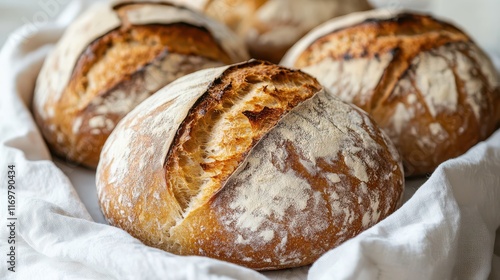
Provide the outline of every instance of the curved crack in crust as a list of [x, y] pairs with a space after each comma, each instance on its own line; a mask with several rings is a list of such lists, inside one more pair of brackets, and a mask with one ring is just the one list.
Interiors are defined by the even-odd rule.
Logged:
[[[311, 68], [328, 58], [332, 60], [347, 63], [354, 63], [358, 60], [363, 59], [380, 60], [385, 54], [391, 54], [391, 61], [382, 71], [381, 79], [376, 83], [374, 88], [361, 88], [366, 92], [360, 91], [353, 102], [369, 113], [378, 109], [385, 100], [391, 97], [399, 79], [407, 72], [412, 62], [419, 53], [431, 50], [453, 42], [467, 42], [471, 41], [466, 35], [451, 25], [440, 22], [427, 16], [402, 14], [394, 19], [375, 20], [369, 20], [353, 26], [336, 31], [319, 38], [302, 53], [295, 63], [295, 67], [302, 68]], [[349, 83], [358, 84], [364, 77], [361, 73], [364, 69], [359, 68], [359, 76]], [[330, 79], [338, 79], [338, 77], [327, 77], [325, 82], [335, 86], [338, 82], [331, 83]]]
[[[414, 61], [420, 53], [428, 52], [433, 55], [435, 55], [432, 51], [444, 46], [451, 44], [450, 42], [444, 43], [442, 45], [428, 46], [421, 48], [417, 51], [411, 49], [411, 45], [415, 42], [409, 41], [404, 44], [402, 44], [393, 51], [394, 55], [394, 58], [385, 70], [383, 75], [373, 92], [372, 98], [369, 99], [371, 103], [361, 107], [370, 113], [377, 110], [384, 105], [384, 102], [392, 97], [395, 93], [395, 89], [399, 81], [412, 69], [416, 69], [419, 65], [414, 65]], [[417, 89], [418, 95], [417, 93], [418, 98], [424, 98], [416, 86], [413, 78], [410, 78], [412, 85]], [[423, 103], [427, 107], [426, 102]], [[412, 51], [408, 51], [409, 48]]]
[[207, 201], [222, 188], [226, 181], [246, 157], [249, 152], [267, 132], [269, 132], [284, 115], [301, 102], [312, 96], [322, 88], [314, 79], [300, 72], [277, 67], [263, 62], [258, 61], [246, 65], [229, 68], [194, 105], [179, 128], [167, 156], [165, 168], [167, 187], [173, 193], [183, 212], [183, 219], [194, 209]]
[[[69, 84], [67, 90], [75, 92], [79, 99], [83, 100], [80, 104], [86, 104], [97, 95], [104, 93], [122, 81], [130, 79], [134, 73], [140, 71], [166, 53], [173, 53], [200, 56], [212, 60], [220, 61], [227, 64], [231, 62], [227, 56], [220, 48], [212, 37], [206, 30], [183, 23], [164, 25], [135, 26], [125, 29], [116, 29], [96, 40], [86, 49], [77, 62]], [[194, 39], [199, 43], [193, 44]]]
[[373, 91], [372, 98], [368, 99], [370, 102], [361, 108], [369, 112], [371, 112], [377, 109], [389, 95], [393, 93], [396, 86], [399, 80], [407, 71], [411, 65], [406, 58], [401, 48], [398, 47], [390, 51], [392, 54], [392, 59], [388, 66], [385, 68], [380, 80], [378, 81], [377, 85]]
[[[491, 117], [492, 105], [490, 104], [491, 84], [479, 68], [480, 63], [476, 59], [463, 55], [464, 50], [474, 51], [473, 43], [460, 43], [452, 43], [424, 52], [414, 60], [405, 75], [401, 78], [398, 87], [407, 88], [402, 90], [397, 88], [391, 96], [375, 115], [379, 116], [384, 107], [388, 104], [397, 104], [408, 110], [407, 118], [402, 115], [394, 118], [392, 122], [387, 120], [384, 114], [378, 120], [382, 127], [387, 128], [398, 123], [395, 119], [399, 119], [400, 124], [391, 135], [392, 139], [397, 143], [405, 159], [405, 167], [410, 174], [432, 168], [444, 160], [455, 157], [461, 154], [492, 132]], [[431, 82], [431, 90], [422, 89], [421, 74], [433, 78], [438, 84]], [[421, 63], [427, 63], [431, 60], [438, 63], [442, 66], [432, 68], [437, 71], [421, 71]], [[436, 92], [435, 88], [446, 83], [450, 84], [449, 89], [437, 94], [430, 94]], [[435, 77], [446, 72], [450, 75], [447, 79], [440, 79]], [[401, 133], [401, 126], [410, 128], [410, 133]], [[442, 92], [446, 92], [448, 97], [444, 101]], [[408, 140], [408, 135], [420, 137]], [[414, 101], [409, 101], [412, 96]], [[407, 86], [402, 86], [403, 82]]]
[[[168, 53], [197, 56], [210, 60], [217, 61], [227, 64], [234, 63], [210, 32], [205, 28], [182, 22], [163, 24], [131, 25], [128, 21], [127, 12], [148, 4], [163, 5], [171, 5], [164, 3], [149, 2], [143, 3], [136, 3], [132, 1], [127, 1], [114, 7], [116, 13], [120, 19], [121, 25], [96, 39], [82, 52], [77, 61], [63, 97], [71, 96], [61, 102], [73, 104], [75, 98], [79, 99], [80, 108], [85, 108], [93, 98], [104, 94], [124, 81], [132, 79], [135, 74], [142, 71], [149, 65], [159, 60]], [[68, 110], [75, 107], [67, 105]]]

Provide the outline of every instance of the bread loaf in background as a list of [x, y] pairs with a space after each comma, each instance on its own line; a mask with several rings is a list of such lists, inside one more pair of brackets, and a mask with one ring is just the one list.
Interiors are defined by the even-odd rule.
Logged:
[[404, 176], [400, 158], [392, 143], [363, 111], [350, 105], [327, 93], [315, 79], [304, 73], [259, 61], [250, 62], [199, 71], [179, 79], [165, 87], [137, 107], [120, 122], [105, 144], [97, 170], [96, 184], [100, 206], [109, 223], [122, 228], [147, 244], [176, 254], [208, 256], [261, 270], [286, 268], [310, 264], [327, 251], [375, 224], [396, 210], [403, 194]]
[[172, 0], [197, 9], [227, 25], [244, 39], [252, 57], [278, 63], [287, 50], [298, 40], [309, 31], [318, 25], [334, 17], [358, 11], [367, 10], [371, 8], [367, 0], [351, 0], [347, 1], [339, 0], [200, 0], [196, 1], [186, 0]]
[[348, 102], [352, 102], [369, 113], [395, 143], [403, 157], [406, 175], [418, 175], [432, 172], [443, 161], [461, 155], [475, 144], [491, 135], [500, 119], [500, 102], [499, 77], [490, 60], [469, 36], [451, 24], [424, 15], [384, 10], [379, 10], [353, 14], [330, 21], [314, 30], [298, 42], [281, 61], [283, 65], [300, 69], [314, 76], [333, 94]]
[[66, 31], [55, 48], [46, 60], [37, 81], [33, 109], [36, 120], [51, 150], [57, 155], [70, 161], [90, 167], [96, 167], [103, 144], [119, 120], [138, 104], [162, 87], [179, 77], [197, 70], [247, 60], [248, 56], [244, 45], [241, 40], [223, 25], [185, 8], [178, 7], [158, 1], [154, 3], [127, 1], [118, 1], [113, 3], [102, 3], [96, 4], [75, 21]]

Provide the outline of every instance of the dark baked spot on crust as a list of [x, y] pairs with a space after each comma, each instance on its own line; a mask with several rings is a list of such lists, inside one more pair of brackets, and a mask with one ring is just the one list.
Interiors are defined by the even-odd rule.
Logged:
[[281, 116], [282, 112], [282, 110], [273, 109], [266, 107], [259, 111], [245, 111], [241, 113], [246, 116], [250, 122], [252, 126], [252, 127], [265, 126], [267, 126], [262, 123], [267, 122], [274, 120], [279, 116]]

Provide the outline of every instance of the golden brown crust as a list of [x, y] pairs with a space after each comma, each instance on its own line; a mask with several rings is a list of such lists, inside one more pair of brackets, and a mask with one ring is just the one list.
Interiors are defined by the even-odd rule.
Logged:
[[[67, 91], [76, 94], [85, 92], [91, 99], [99, 94], [103, 94], [121, 81], [129, 79], [132, 74], [140, 70], [166, 52], [187, 55], [200, 56], [212, 60], [230, 64], [231, 60], [224, 52], [206, 29], [182, 23], [165, 25], [129, 26], [115, 30], [94, 41], [84, 52], [80, 57], [74, 69]], [[93, 87], [89, 89], [88, 81], [92, 80]]]
[[148, 245], [181, 255], [201, 255], [228, 261], [260, 270], [278, 269], [310, 264], [324, 253], [383, 219], [396, 209], [402, 196], [404, 186], [402, 166], [398, 154], [390, 141], [364, 112], [349, 105], [326, 93], [315, 79], [303, 73], [257, 61], [200, 71], [180, 79], [160, 91], [125, 117], [105, 145], [97, 172], [96, 180], [101, 208], [109, 222], [124, 229]]
[[76, 62], [69, 82], [59, 99], [52, 100], [40, 106], [44, 112], [56, 112], [56, 116], [42, 118], [35, 106], [35, 114], [51, 150], [57, 155], [69, 160], [92, 168], [96, 167], [103, 144], [118, 121], [136, 105], [162, 87], [180, 76], [202, 69], [236, 62], [223, 49], [213, 35], [205, 28], [182, 22], [163, 24], [133, 25], [128, 21], [127, 16], [135, 10], [147, 6], [147, 4], [128, 4], [114, 8], [122, 22], [120, 27], [111, 31], [96, 39], [85, 49]]
[[394, 17], [381, 19], [373, 18], [369, 18], [361, 22], [348, 27], [337, 29], [322, 37], [317, 39], [307, 48], [296, 62], [297, 66], [303, 67], [308, 64], [316, 63], [328, 55], [335, 59], [347, 59], [363, 57], [374, 57], [395, 49], [400, 48], [405, 52], [406, 56], [410, 58], [423, 51], [438, 47], [449, 42], [464, 41], [470, 40], [465, 34], [455, 27], [447, 23], [436, 20], [430, 16], [417, 14], [402, 13], [394, 15]]
[[[368, 19], [355, 24], [332, 30], [327, 34], [318, 38], [301, 52], [293, 63], [296, 68], [309, 69], [308, 73], [315, 75], [324, 83], [331, 85], [331, 90], [369, 113], [390, 136], [397, 145], [404, 159], [406, 175], [420, 175], [432, 172], [441, 162], [462, 154], [478, 142], [491, 135], [495, 128], [494, 124], [497, 113], [494, 105], [499, 95], [494, 93], [498, 87], [498, 78], [486, 56], [477, 47], [467, 35], [455, 27], [426, 15], [402, 13], [389, 17]], [[322, 72], [327, 72], [329, 68], [344, 67], [348, 64], [361, 63], [379, 63], [381, 76], [376, 76], [379, 71], [373, 68], [363, 75], [363, 69], [355, 69], [349, 81], [344, 83], [345, 89], [341, 84], [342, 69], [337, 77], [320, 77]], [[350, 94], [343, 93], [356, 88], [361, 89]], [[373, 85], [367, 85], [369, 79], [373, 80]], [[445, 75], [439, 79], [432, 76]]]
[[373, 91], [371, 96], [360, 96], [352, 101], [358, 106], [367, 111], [373, 110], [377, 106], [392, 93], [397, 82], [410, 66], [412, 60], [420, 53], [454, 42], [469, 42], [470, 38], [452, 25], [438, 21], [429, 16], [404, 13], [389, 19], [368, 19], [356, 25], [338, 30], [317, 40], [305, 50], [295, 63], [295, 67], [302, 68], [316, 64], [328, 57], [334, 60], [347, 60], [362, 58], [375, 59], [387, 53], [392, 53], [392, 59], [377, 86]]
[[[451, 47], [442, 47], [445, 51], [451, 54], [446, 60], [447, 66], [453, 74], [457, 95], [457, 104], [453, 110], [438, 112], [434, 117], [430, 109], [426, 107], [425, 93], [417, 86], [417, 63], [412, 64], [400, 79], [409, 81], [409, 87], [395, 88], [387, 98], [381, 99], [378, 105], [369, 112], [396, 142], [406, 162], [406, 172], [410, 175], [418, 175], [432, 172], [440, 163], [463, 154], [474, 145], [490, 136], [495, 129], [494, 120], [495, 111], [494, 102], [494, 92], [486, 85], [489, 83], [475, 60], [467, 54], [471, 49], [470, 45], [459, 43]], [[470, 94], [466, 86], [467, 81], [460, 77], [456, 59], [459, 55], [470, 60], [473, 66], [470, 71], [474, 71], [483, 85], [478, 89], [483, 99], [475, 100], [480, 108], [477, 117], [468, 100]], [[405, 126], [408, 131], [397, 135], [392, 128], [392, 122], [397, 104], [404, 104], [408, 108], [417, 108], [414, 115]], [[442, 50], [428, 53], [435, 58], [442, 57]], [[412, 94], [416, 96], [418, 105], [412, 104], [408, 99]], [[432, 127], [439, 123], [439, 133], [434, 132]], [[452, 53], [458, 49], [458, 54]], [[416, 135], [419, 139], [415, 139]]]

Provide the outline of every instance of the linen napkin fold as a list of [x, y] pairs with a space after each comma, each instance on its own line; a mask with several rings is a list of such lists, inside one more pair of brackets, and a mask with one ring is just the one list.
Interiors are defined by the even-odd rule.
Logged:
[[[25, 26], [12, 35], [0, 53], [0, 187], [0, 257], [0, 279], [267, 279], [263, 274], [229, 263], [201, 257], [179, 257], [144, 245], [120, 229], [94, 222], [68, 178], [51, 160], [49, 153], [30, 113], [32, 95], [36, 78], [45, 57], [71, 20], [86, 7], [86, 2], [74, 1], [57, 21], [29, 30]], [[466, 155], [444, 163], [401, 209], [377, 225], [326, 254], [313, 265], [309, 272], [308, 279], [487, 279], [500, 279], [500, 259], [494, 253], [495, 231], [500, 225], [500, 131], [493, 136], [470, 150]], [[12, 216], [7, 212], [8, 165], [15, 165], [15, 210]], [[11, 234], [6, 225], [15, 221], [15, 272], [8, 271], [10, 245], [7, 241]], [[302, 279], [308, 268], [267, 273], [270, 278]]]

